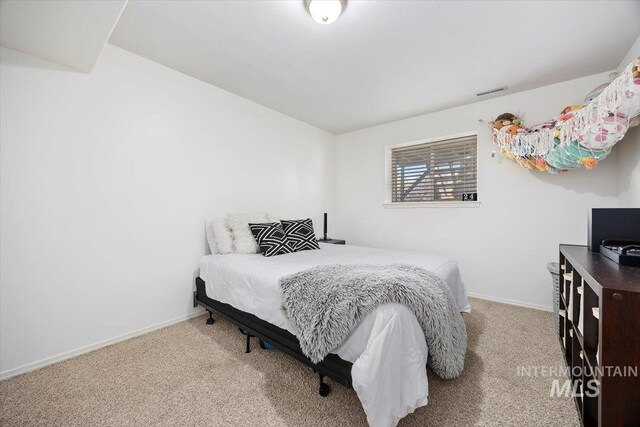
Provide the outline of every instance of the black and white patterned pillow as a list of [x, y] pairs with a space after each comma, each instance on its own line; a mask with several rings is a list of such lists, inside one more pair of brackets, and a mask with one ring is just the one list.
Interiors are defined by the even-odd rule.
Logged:
[[316, 238], [313, 226], [312, 220], [308, 218], [301, 220], [281, 220], [282, 227], [284, 231], [287, 240], [291, 248], [296, 251], [320, 249], [319, 244]]
[[291, 253], [294, 252], [285, 236], [283, 229], [280, 223], [249, 223], [249, 227], [259, 247], [260, 252], [267, 257], [278, 255]]

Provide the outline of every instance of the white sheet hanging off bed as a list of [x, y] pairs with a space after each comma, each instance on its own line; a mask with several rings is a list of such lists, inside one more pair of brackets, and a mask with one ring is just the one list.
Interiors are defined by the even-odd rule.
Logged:
[[[446, 281], [461, 312], [469, 312], [470, 308], [456, 262], [446, 256], [415, 252], [385, 250], [362, 247], [321, 244], [321, 250], [304, 251], [273, 257], [264, 257], [260, 254], [250, 255], [243, 254], [211, 255], [203, 257], [200, 263], [200, 277], [206, 282], [206, 292], [208, 297], [231, 305], [237, 309], [251, 313], [264, 320], [293, 333], [291, 326], [280, 310], [281, 305], [280, 278], [318, 265], [335, 264], [383, 264], [402, 263], [415, 265], [433, 272]], [[396, 303], [382, 305], [363, 320], [344, 342], [332, 352], [353, 363], [352, 374], [353, 386], [362, 404], [371, 427], [395, 426], [402, 417], [427, 404], [428, 398], [428, 385], [426, 371], [428, 351], [423, 332], [414, 315], [408, 308]]]

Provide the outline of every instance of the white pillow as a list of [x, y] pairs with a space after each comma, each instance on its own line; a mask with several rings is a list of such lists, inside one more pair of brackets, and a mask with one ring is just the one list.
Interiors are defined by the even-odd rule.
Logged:
[[205, 218], [205, 229], [206, 237], [210, 250], [211, 254], [215, 255], [219, 253], [215, 239], [215, 236], [213, 230], [213, 218]]
[[254, 254], [259, 252], [259, 249], [255, 239], [248, 225], [250, 223], [264, 223], [269, 221], [267, 214], [262, 212], [258, 212], [256, 213], [227, 214], [226, 221], [226, 225], [230, 228], [233, 241], [233, 246], [236, 253], [249, 254]]
[[222, 254], [234, 253], [232, 236], [230, 230], [226, 224], [225, 218], [216, 218], [211, 225], [217, 249], [217, 253]]

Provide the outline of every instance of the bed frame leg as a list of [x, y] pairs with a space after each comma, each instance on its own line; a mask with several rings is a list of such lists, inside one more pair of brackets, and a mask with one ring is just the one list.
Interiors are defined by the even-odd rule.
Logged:
[[210, 311], [208, 311], [209, 315], [209, 317], [206, 321], [207, 326], [208, 325], [212, 325], [214, 322], [214, 320], [212, 316], [212, 312]]
[[246, 336], [246, 348], [245, 353], [250, 353], [251, 349], [250, 348], [250, 341], [251, 335], [247, 333]]
[[330, 388], [328, 384], [324, 383], [324, 374], [319, 374], [319, 392], [320, 396], [324, 397], [328, 396], [329, 392], [330, 392]]
[[250, 345], [250, 338], [253, 336], [241, 328], [239, 328], [239, 330], [242, 334], [246, 335], [246, 346], [245, 353], [249, 353], [251, 352]]

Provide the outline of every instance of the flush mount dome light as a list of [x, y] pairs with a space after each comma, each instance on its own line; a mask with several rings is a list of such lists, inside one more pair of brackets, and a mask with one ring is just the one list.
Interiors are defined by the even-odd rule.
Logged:
[[306, 8], [314, 20], [320, 24], [325, 25], [330, 24], [336, 21], [346, 6], [346, 0], [304, 0], [305, 8]]

